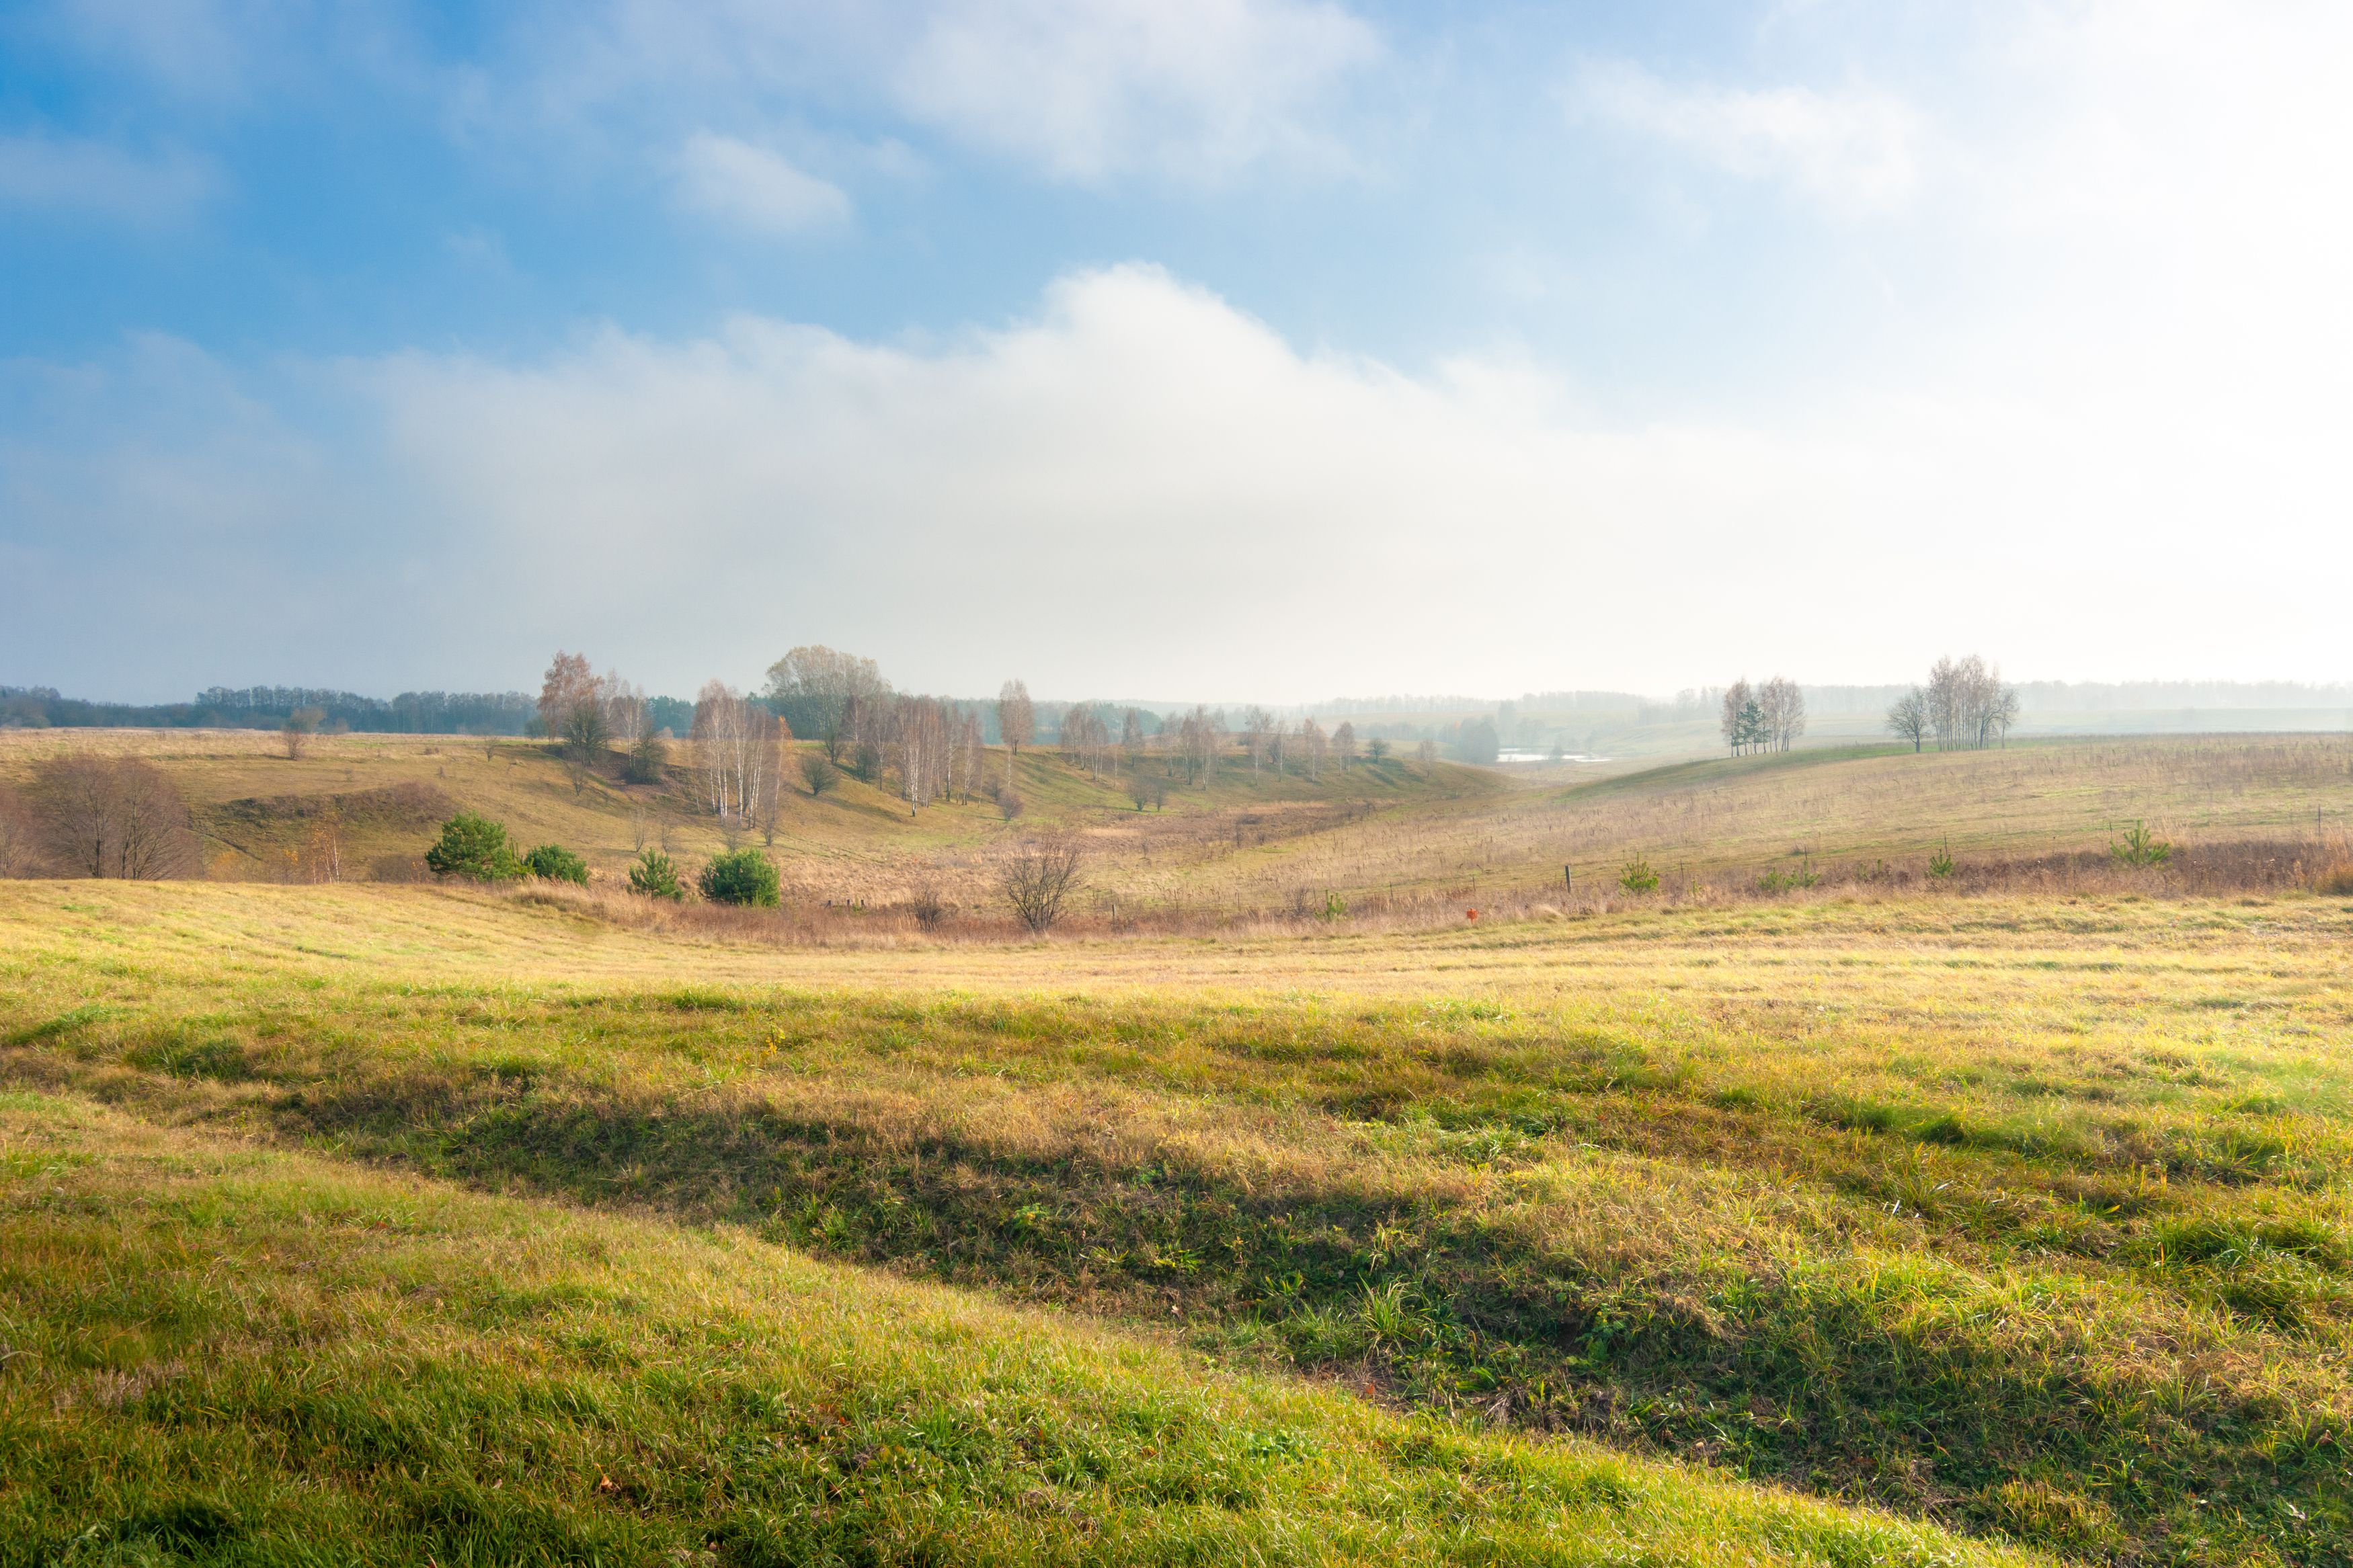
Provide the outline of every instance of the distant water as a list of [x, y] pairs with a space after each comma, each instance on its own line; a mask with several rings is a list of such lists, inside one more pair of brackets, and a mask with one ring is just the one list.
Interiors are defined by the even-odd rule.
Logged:
[[1503, 764], [1529, 764], [1558, 762], [1573, 763], [1603, 763], [1612, 760], [1606, 757], [1584, 753], [1556, 753], [1548, 750], [1534, 750], [1505, 748], [1499, 752], [1497, 761]]

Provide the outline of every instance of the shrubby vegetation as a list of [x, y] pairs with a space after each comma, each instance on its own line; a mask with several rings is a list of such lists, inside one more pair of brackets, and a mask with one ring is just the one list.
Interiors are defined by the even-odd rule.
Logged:
[[476, 813], [462, 812], [447, 821], [438, 842], [425, 853], [426, 865], [437, 875], [485, 883], [516, 880], [526, 874], [526, 868], [514, 853], [503, 825]]
[[746, 847], [720, 854], [708, 861], [697, 883], [703, 897], [715, 903], [750, 907], [776, 908], [780, 901], [780, 877], [776, 866], [760, 851]]
[[590, 881], [586, 859], [576, 853], [553, 843], [535, 847], [522, 858], [522, 865], [533, 876], [544, 880], [559, 880], [585, 886]]
[[675, 863], [668, 854], [659, 849], [649, 847], [640, 852], [628, 872], [628, 882], [631, 891], [645, 896], [674, 901], [683, 900], [685, 889]]

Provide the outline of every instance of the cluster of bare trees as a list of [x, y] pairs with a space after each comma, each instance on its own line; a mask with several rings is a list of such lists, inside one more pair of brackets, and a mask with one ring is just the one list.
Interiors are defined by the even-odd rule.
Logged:
[[973, 798], [980, 787], [986, 748], [979, 719], [955, 702], [938, 698], [902, 696], [869, 702], [895, 756], [902, 794], [915, 813], [936, 799]]
[[1250, 758], [1253, 774], [1269, 766], [1278, 773], [1297, 770], [1312, 779], [1319, 779], [1324, 768], [1335, 761], [1344, 772], [1356, 759], [1358, 749], [1353, 723], [1345, 721], [1328, 734], [1312, 716], [1303, 718], [1295, 726], [1289, 726], [1263, 710], [1254, 706], [1244, 712], [1240, 735], [1245, 752]]
[[38, 763], [27, 789], [19, 794], [0, 790], [0, 876], [24, 877], [53, 872], [75, 877], [155, 879], [193, 874], [201, 865], [199, 841], [184, 798], [167, 773], [153, 763], [136, 757], [63, 756]]
[[1032, 742], [1035, 727], [1035, 709], [1025, 682], [1019, 679], [1008, 679], [1001, 687], [997, 704], [1000, 738], [1008, 749], [1008, 790], [1012, 787], [1012, 764], [1022, 746]]
[[616, 742], [628, 754], [632, 782], [654, 782], [663, 760], [663, 748], [649, 726], [648, 703], [643, 689], [610, 670], [601, 678], [595, 675], [586, 656], [559, 650], [543, 677], [537, 713], [547, 734], [559, 742], [576, 794], [584, 788], [590, 773]]
[[1183, 764], [1188, 784], [1213, 777], [1225, 739], [1221, 719], [1204, 706], [1198, 705], [1175, 725], [1175, 751]]
[[1917, 752], [1932, 736], [1941, 749], [1979, 749], [2004, 742], [2020, 712], [2019, 693], [2001, 680], [2000, 668], [1973, 654], [1959, 660], [1941, 657], [1931, 670], [1927, 685], [1912, 687], [1889, 708], [1886, 728], [1897, 737], [1910, 741]]
[[1805, 730], [1805, 700], [1797, 684], [1778, 674], [1753, 689], [1744, 677], [1725, 689], [1720, 703], [1720, 729], [1734, 755], [1763, 751], [1788, 751]]
[[713, 679], [698, 692], [691, 734], [707, 802], [723, 824], [757, 824], [773, 839], [783, 785], [785, 749], [791, 732], [765, 706], [747, 700], [739, 690]]
[[1065, 714], [1060, 733], [1060, 750], [1064, 761], [1087, 770], [1097, 783], [1124, 763], [1132, 768], [1142, 753], [1145, 740], [1142, 713], [1132, 706], [1118, 715], [1118, 731], [1115, 739], [1109, 710], [1096, 703], [1079, 703]]

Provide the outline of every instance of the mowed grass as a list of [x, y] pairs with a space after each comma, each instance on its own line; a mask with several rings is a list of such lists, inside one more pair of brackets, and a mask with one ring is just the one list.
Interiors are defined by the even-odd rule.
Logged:
[[80, 883], [0, 889], [0, 1061], [19, 1083], [104, 1100], [149, 1121], [206, 1126], [551, 1199], [729, 1226], [746, 1237], [1176, 1333], [1232, 1366], [1308, 1371], [1390, 1406], [1690, 1457], [1730, 1473], [2102, 1562], [2343, 1562], [2353, 1314], [2346, 1184], [2351, 914], [2342, 900], [1926, 900], [1670, 910], [1411, 935], [779, 952], [619, 931], [522, 900], [426, 889], [132, 888]]
[[712, 1564], [1200, 1563], [1992, 1564], [2030, 1560], [1894, 1519], [1838, 1509], [1577, 1444], [1536, 1443], [1393, 1415], [1343, 1394], [1216, 1372], [1163, 1345], [810, 1261], [732, 1229], [696, 1231], [459, 1192], [443, 1185], [140, 1125], [85, 1103], [17, 1092], [0, 1100], [0, 1563]]

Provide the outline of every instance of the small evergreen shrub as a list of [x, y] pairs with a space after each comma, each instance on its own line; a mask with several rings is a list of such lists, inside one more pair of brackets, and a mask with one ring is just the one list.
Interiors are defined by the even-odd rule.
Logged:
[[631, 891], [646, 896], [682, 902], [684, 891], [676, 866], [670, 857], [659, 849], [650, 848], [644, 849], [630, 868], [628, 880]]
[[435, 874], [488, 883], [519, 879], [526, 870], [512, 850], [502, 825], [475, 813], [462, 812], [445, 822], [439, 841], [426, 852], [426, 864]]
[[2136, 819], [2110, 845], [2111, 857], [2120, 864], [2139, 868], [2164, 864], [2170, 859], [2173, 846], [2168, 841], [2157, 837], [2142, 820]]
[[584, 858], [579, 855], [558, 845], [545, 844], [533, 848], [522, 858], [522, 866], [533, 876], [541, 879], [565, 881], [583, 886], [588, 883], [588, 870]]
[[780, 879], [775, 866], [759, 851], [749, 847], [720, 854], [707, 864], [698, 882], [704, 897], [713, 902], [742, 906], [776, 907], [780, 903]]
[[1625, 863], [1618, 879], [1619, 884], [1625, 891], [1634, 894], [1645, 894], [1657, 891], [1662, 882], [1655, 870], [1649, 866], [1645, 856], [1637, 854]]

